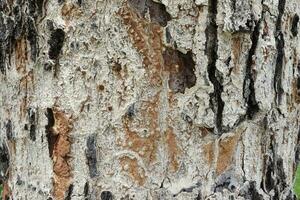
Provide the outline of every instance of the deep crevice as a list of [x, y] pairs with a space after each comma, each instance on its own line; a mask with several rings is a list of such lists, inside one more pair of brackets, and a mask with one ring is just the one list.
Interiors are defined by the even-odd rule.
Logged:
[[53, 128], [53, 127], [55, 123], [54, 114], [52, 109], [51, 108], [47, 108], [46, 116], [48, 120], [48, 124], [45, 126], [46, 132], [46, 136], [48, 141], [49, 155], [52, 158], [54, 147], [56, 143], [58, 138], [58, 134], [55, 134]]
[[88, 199], [89, 191], [89, 182], [86, 182], [84, 186], [84, 196], [86, 200]]
[[60, 53], [63, 46], [63, 45], [65, 38], [65, 33], [62, 29], [58, 28], [59, 29], [56, 29], [52, 32], [49, 40], [48, 43], [50, 46], [48, 54], [50, 59], [55, 60], [57, 59]]
[[295, 14], [292, 20], [291, 32], [294, 37], [296, 37], [298, 33], [298, 28], [299, 16], [296, 14]]
[[279, 105], [281, 104], [281, 99], [282, 95], [284, 92], [282, 85], [282, 73], [284, 54], [285, 56], [284, 48], [285, 44], [284, 43], [284, 36], [282, 32], [282, 17], [284, 13], [285, 6], [286, 0], [279, 0], [278, 5], [278, 11], [279, 13], [276, 22], [276, 26], [274, 35], [276, 44], [277, 55], [276, 62], [274, 78], [274, 87], [276, 94], [275, 102]]
[[68, 189], [67, 194], [67, 195], [65, 199], [66, 200], [70, 200], [73, 198], [71, 198], [73, 191], [74, 185], [72, 184], [71, 183]]
[[246, 63], [246, 73], [243, 86], [243, 95], [247, 103], [246, 115], [251, 119], [252, 119], [255, 114], [259, 111], [259, 107], [257, 101], [256, 101], [254, 84], [254, 80], [253, 76], [254, 76], [252, 69], [253, 61], [253, 55], [254, 57], [256, 51], [257, 45], [260, 35], [260, 30], [261, 18], [256, 24], [253, 31], [251, 35], [251, 41], [252, 43], [249, 51], [248, 56]]
[[101, 194], [101, 200], [112, 200], [113, 198], [113, 196], [111, 192], [109, 191], [103, 191]]
[[7, 176], [7, 172], [9, 168], [10, 157], [9, 154], [8, 148], [5, 143], [1, 143], [3, 144], [0, 147], [0, 183], [3, 182], [5, 182], [8, 177]]
[[209, 79], [213, 85], [214, 87], [214, 91], [211, 95], [211, 97], [210, 101], [213, 106], [214, 111], [216, 116], [215, 119], [217, 134], [222, 134], [222, 117], [224, 105], [224, 103], [221, 97], [221, 95], [223, 91], [223, 87], [221, 83], [221, 81], [217, 74], [216, 63], [216, 62], [218, 58], [218, 27], [216, 23], [217, 7], [218, 1], [216, 0], [209, 0], [208, 3], [208, 25], [205, 31], [206, 37], [206, 52], [205, 50], [208, 60], [208, 65], [207, 67]]

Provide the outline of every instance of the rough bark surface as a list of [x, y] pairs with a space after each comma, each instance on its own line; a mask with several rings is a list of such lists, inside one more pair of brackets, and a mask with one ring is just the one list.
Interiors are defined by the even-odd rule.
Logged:
[[0, 8], [0, 178], [4, 186], [3, 199], [96, 199], [107, 200], [176, 199], [180, 200], [195, 199], [241, 199], [264, 200], [295, 199], [292, 189], [295, 171], [300, 151], [300, 114], [300, 47], [299, 24], [300, 0], [95, 0], [14, 0], [1, 0]]

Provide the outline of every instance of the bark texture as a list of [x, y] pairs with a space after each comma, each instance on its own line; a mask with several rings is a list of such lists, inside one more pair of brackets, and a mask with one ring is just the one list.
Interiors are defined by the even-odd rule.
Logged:
[[292, 189], [296, 166], [299, 159], [300, 145], [299, 113], [300, 109], [300, 49], [299, 22], [300, 4], [298, 0], [91, 0], [0, 0], [0, 178], [4, 185], [3, 199], [78, 199], [125, 200], [158, 199], [165, 200], [240, 199], [263, 200], [295, 199]]

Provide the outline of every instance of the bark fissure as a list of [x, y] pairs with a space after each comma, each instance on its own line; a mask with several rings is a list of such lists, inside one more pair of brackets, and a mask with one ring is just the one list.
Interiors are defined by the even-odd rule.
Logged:
[[221, 81], [217, 75], [216, 63], [218, 58], [218, 27], [216, 23], [217, 8], [218, 2], [217, 0], [209, 0], [208, 3], [208, 23], [207, 27], [205, 31], [206, 37], [206, 53], [208, 60], [208, 64], [207, 69], [210, 82], [212, 83], [214, 87], [214, 91], [211, 95], [211, 100], [210, 100], [213, 106], [213, 109], [215, 113], [216, 133], [220, 135], [221, 133], [222, 135], [222, 117], [224, 105], [224, 103], [221, 96], [223, 91], [223, 87], [221, 83]]
[[48, 43], [50, 46], [48, 54], [50, 59], [55, 60], [57, 59], [60, 53], [63, 46], [63, 45], [65, 38], [65, 32], [61, 29], [55, 29], [51, 34], [51, 36], [48, 42]]
[[296, 37], [298, 34], [298, 28], [299, 16], [296, 14], [295, 14], [292, 20], [291, 32], [294, 37]]
[[274, 35], [276, 44], [277, 55], [276, 62], [274, 78], [274, 87], [276, 94], [275, 102], [279, 105], [281, 104], [281, 99], [282, 95], [284, 92], [282, 85], [282, 79], [283, 61], [285, 53], [284, 48], [285, 47], [284, 36], [282, 30], [282, 17], [284, 13], [285, 6], [286, 0], [279, 0], [278, 5], [278, 14], [275, 27], [276, 26]]
[[4, 182], [6, 181], [8, 177], [8, 173], [7, 173], [9, 168], [10, 158], [8, 148], [5, 143], [2, 143], [1, 147], [0, 145], [0, 183]]
[[254, 83], [253, 72], [252, 68], [253, 64], [253, 58], [255, 55], [256, 50], [260, 35], [260, 26], [262, 18], [256, 24], [253, 31], [251, 35], [251, 41], [252, 43], [249, 51], [248, 56], [246, 63], [246, 73], [243, 86], [243, 95], [245, 99], [247, 104], [246, 114], [251, 120], [255, 114], [259, 111], [259, 107], [257, 101], [256, 102]]
[[54, 131], [52, 129], [55, 123], [54, 114], [52, 109], [51, 108], [47, 108], [46, 116], [48, 120], [48, 124], [45, 126], [46, 134], [47, 139], [48, 143], [49, 156], [52, 158], [54, 147], [55, 144], [58, 138], [58, 135], [55, 135]]

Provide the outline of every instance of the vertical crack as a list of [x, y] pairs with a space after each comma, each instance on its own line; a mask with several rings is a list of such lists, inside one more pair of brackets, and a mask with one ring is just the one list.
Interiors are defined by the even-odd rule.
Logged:
[[276, 94], [275, 102], [276, 102], [278, 106], [281, 102], [281, 97], [284, 91], [283, 92], [282, 83], [282, 71], [284, 54], [284, 36], [282, 32], [282, 24], [281, 26], [282, 21], [282, 17], [284, 13], [285, 6], [286, 0], [279, 0], [278, 5], [278, 15], [276, 23], [275, 35], [275, 39], [277, 52], [276, 64], [275, 68], [274, 81], [274, 86]]
[[253, 61], [253, 57], [255, 54], [260, 34], [260, 29], [261, 19], [263, 18], [263, 14], [262, 13], [262, 18], [257, 22], [251, 34], [251, 40], [252, 44], [251, 45], [246, 63], [246, 73], [243, 86], [243, 95], [246, 100], [247, 104], [246, 114], [251, 120], [257, 111], [258, 113], [259, 107], [257, 101], [256, 101], [254, 84], [253, 73], [252, 69]]
[[205, 31], [206, 37], [206, 53], [208, 60], [208, 65], [207, 67], [209, 79], [212, 83], [214, 87], [214, 91], [211, 95], [210, 103], [211, 102], [212, 103], [215, 114], [215, 120], [217, 132], [217, 134], [222, 134], [222, 115], [224, 106], [224, 102], [222, 100], [221, 95], [223, 91], [223, 87], [219, 79], [216, 75], [216, 62], [218, 58], [217, 52], [218, 50], [218, 39], [217, 32], [218, 27], [216, 23], [217, 8], [218, 2], [217, 0], [209, 0], [208, 3], [208, 23], [207, 27]]

